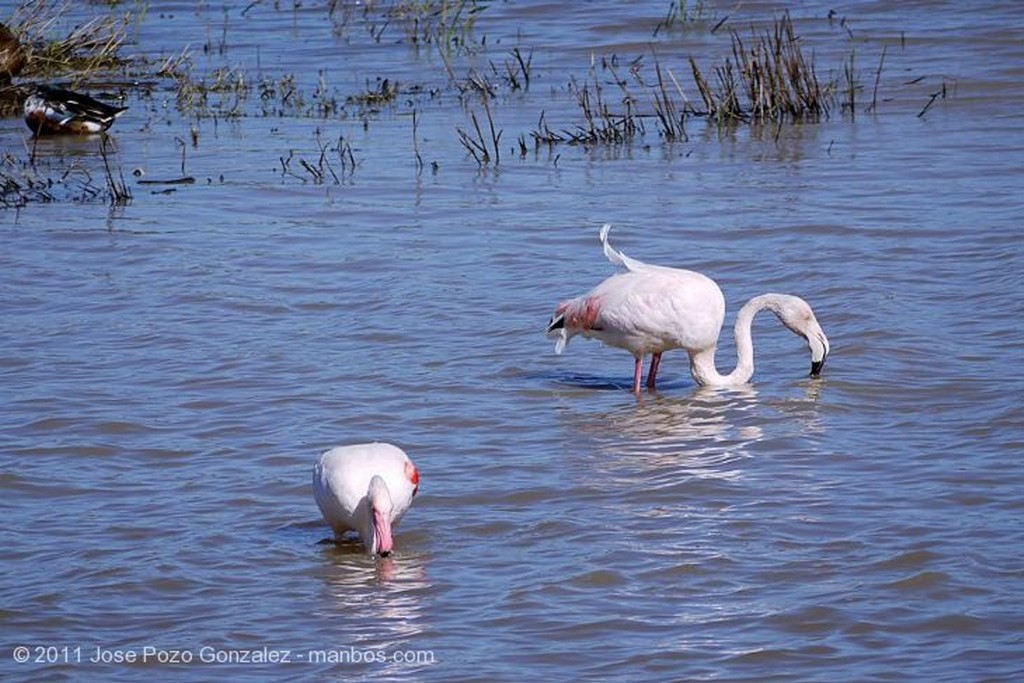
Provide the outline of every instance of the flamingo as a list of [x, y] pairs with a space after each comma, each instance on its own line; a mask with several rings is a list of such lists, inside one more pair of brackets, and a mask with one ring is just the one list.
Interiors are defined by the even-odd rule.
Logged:
[[392, 529], [408, 509], [418, 491], [419, 475], [417, 468], [402, 449], [387, 443], [374, 442], [363, 444], [335, 447], [323, 453], [313, 472], [313, 486], [315, 499], [324, 519], [332, 528], [337, 540], [347, 531], [356, 531], [369, 553], [387, 557], [393, 550]]
[[670, 349], [683, 348], [689, 353], [691, 375], [699, 385], [734, 386], [748, 383], [754, 372], [751, 326], [756, 313], [765, 309], [772, 311], [788, 329], [806, 340], [811, 354], [811, 378], [818, 378], [830, 350], [829, 343], [810, 306], [801, 298], [788, 294], [767, 293], [752, 298], [740, 309], [735, 325], [735, 336], [738, 359], [736, 367], [726, 375], [720, 374], [715, 365], [715, 353], [725, 314], [725, 300], [718, 283], [701, 273], [644, 263], [612, 248], [608, 241], [611, 225], [604, 225], [599, 233], [605, 256], [614, 264], [624, 267], [626, 271], [611, 276], [586, 294], [563, 302], [557, 308], [547, 328], [548, 337], [556, 339], [555, 352], [560, 354], [573, 336], [579, 334], [631, 352], [635, 358], [633, 392], [639, 394], [645, 355], [652, 354], [647, 381], [647, 390], [654, 390], [662, 354]]

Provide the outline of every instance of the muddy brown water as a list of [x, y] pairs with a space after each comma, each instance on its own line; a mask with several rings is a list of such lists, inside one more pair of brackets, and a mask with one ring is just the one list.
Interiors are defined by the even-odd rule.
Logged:
[[[286, 111], [278, 95], [214, 93], [205, 116], [181, 107], [168, 80], [125, 89], [130, 110], [112, 129], [115, 159], [134, 195], [128, 206], [62, 200], [0, 212], [0, 477], [3, 489], [0, 670], [5, 680], [343, 680], [1017, 680], [1024, 673], [1022, 319], [1024, 140], [1021, 10], [1017, 3], [853, 3], [829, 20], [830, 5], [811, 1], [791, 10], [795, 26], [824, 78], [853, 53], [862, 88], [853, 118], [837, 109], [821, 123], [717, 127], [689, 118], [686, 140], [666, 142], [648, 115], [643, 136], [625, 145], [532, 147], [540, 112], [555, 131], [584, 123], [568, 83], [600, 83], [610, 107], [622, 107], [615, 76], [626, 79], [644, 115], [653, 107], [630, 67], [651, 83], [656, 58], [692, 98], [688, 56], [709, 68], [729, 53], [727, 26], [741, 31], [779, 15], [782, 3], [707, 4], [703, 18], [654, 31], [670, 3], [493, 2], [477, 13], [447, 65], [462, 83], [473, 68], [492, 82], [501, 161], [480, 169], [457, 139], [484, 110], [473, 92], [460, 96], [435, 45], [414, 44], [406, 24], [381, 20], [384, 6], [265, 3], [151, 3], [128, 51], [167, 58], [190, 44], [196, 76], [231, 67], [255, 84], [292, 76], [307, 105]], [[810, 300], [833, 346], [822, 380], [809, 380], [807, 350], [768, 315], [755, 324], [756, 370], [750, 386], [731, 390], [698, 389], [680, 352], [667, 354], [658, 393], [633, 397], [629, 354], [578, 339], [559, 357], [541, 333], [555, 304], [614, 272], [601, 253], [596, 230], [608, 221], [615, 244], [632, 257], [704, 271], [721, 283], [730, 307], [718, 363], [732, 365], [731, 316], [748, 297], [772, 289]], [[309, 484], [311, 464], [330, 445], [385, 439], [406, 447], [422, 471], [421, 493], [396, 533], [397, 553], [381, 562], [351, 546], [327, 547]], [[74, 168], [104, 187], [97, 140], [46, 139], [34, 146], [42, 169]], [[499, 76], [514, 47], [532, 55], [530, 88], [516, 92]], [[379, 86], [378, 77], [399, 83], [398, 100], [370, 112], [345, 99]], [[3, 151], [23, 159], [32, 143], [18, 118], [0, 120]], [[341, 107], [327, 118], [308, 113], [319, 80]], [[299, 159], [316, 166], [321, 143], [338, 178], [316, 184]], [[182, 176], [182, 150], [191, 185], [139, 185]], [[886, 51], [874, 112], [867, 112], [883, 47]], [[343, 168], [339, 139], [358, 164]]]

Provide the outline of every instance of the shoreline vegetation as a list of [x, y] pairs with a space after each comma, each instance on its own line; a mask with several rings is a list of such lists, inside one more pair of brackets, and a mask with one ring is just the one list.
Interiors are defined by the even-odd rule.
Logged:
[[[877, 111], [880, 79], [885, 60], [884, 47], [868, 86], [863, 85], [851, 47], [848, 59], [823, 73], [816, 64], [814, 50], [803, 41], [788, 12], [744, 29], [700, 3], [670, 2], [667, 13], [652, 26], [650, 52], [628, 60], [613, 54], [593, 57], [587, 78], [569, 77], [562, 93], [577, 109], [577, 119], [552, 122], [547, 111], [538, 111], [536, 127], [510, 140], [498, 122], [504, 99], [528, 94], [536, 73], [536, 52], [520, 45], [490, 60], [486, 69], [462, 64], [480, 62], [480, 55], [496, 53], [479, 27], [489, 6], [485, 0], [385, 0], [360, 3], [326, 2], [323, 16], [337, 35], [364, 30], [371, 41], [436, 52], [444, 74], [430, 74], [431, 84], [402, 83], [380, 76], [360, 91], [345, 94], [330, 86], [322, 69], [311, 89], [292, 74], [267, 75], [258, 68], [222, 67], [203, 72], [195, 66], [197, 57], [227, 53], [236, 19], [226, 14], [220, 30], [211, 29], [205, 43], [157, 59], [136, 51], [135, 31], [149, 12], [145, 1], [95, 3], [96, 17], [67, 29], [71, 0], [31, 0], [1, 20], [20, 38], [29, 58], [15, 84], [0, 87], [11, 98], [23, 97], [22, 83], [53, 82], [137, 107], [156, 107], [154, 93], [172, 92], [175, 107], [190, 129], [190, 143], [174, 138], [182, 156], [182, 177], [167, 182], [186, 183], [185, 147], [199, 145], [199, 123], [259, 116], [360, 121], [365, 128], [375, 116], [402, 103], [413, 108], [410, 153], [418, 174], [424, 169], [417, 130], [424, 103], [447, 97], [456, 98], [467, 120], [451, 132], [480, 169], [501, 165], [503, 159], [566, 146], [623, 146], [656, 137], [661, 143], [687, 142], [690, 122], [702, 119], [725, 132], [743, 125], [816, 123], [839, 113], [852, 119], [859, 110]], [[96, 150], [103, 162], [97, 179], [79, 164], [60, 158], [41, 158], [31, 140], [23, 157], [7, 150], [0, 161], [0, 206], [15, 209], [34, 202], [72, 201], [129, 204], [133, 196], [118, 166], [116, 146], [105, 133]], [[342, 184], [358, 170], [359, 162], [347, 140], [328, 141], [318, 128], [306, 156], [294, 151], [279, 160], [281, 176], [315, 184]], [[727, 35], [731, 48], [724, 58], [712, 63], [691, 55], [669, 59], [658, 53], [675, 30]], [[254, 0], [241, 10], [241, 16], [258, 11], [288, 12], [269, 0]], [[831, 14], [823, 19], [841, 41], [850, 31], [845, 20]], [[870, 103], [865, 107], [859, 100], [869, 91]], [[560, 153], [548, 155], [557, 164]]]

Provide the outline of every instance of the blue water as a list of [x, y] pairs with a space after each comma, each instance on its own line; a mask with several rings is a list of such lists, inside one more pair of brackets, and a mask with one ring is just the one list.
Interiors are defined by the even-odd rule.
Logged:
[[[695, 102], [687, 57], [709, 68], [730, 51], [727, 30], [709, 31], [723, 16], [737, 31], [777, 15], [779, 2], [705, 8], [706, 17], [653, 32], [670, 3], [588, 3], [569, 12], [563, 4], [508, 2], [479, 10], [464, 49], [447, 54], [455, 84], [434, 44], [414, 44], [397, 16], [375, 42], [386, 7], [306, 5], [299, 9], [151, 3], [128, 50], [165, 58], [191, 45], [194, 77], [233, 67], [254, 85], [233, 118], [234, 94], [216, 94], [205, 112], [180, 106], [171, 79], [123, 89], [131, 110], [113, 128], [114, 157], [134, 195], [127, 206], [79, 200], [84, 168], [104, 188], [97, 140], [43, 140], [35, 146], [39, 173], [76, 169], [53, 201], [1, 212], [0, 479], [3, 484], [0, 671], [5, 680], [198, 680], [625, 680], [1017, 680], [1024, 671], [1022, 396], [1021, 289], [1021, 45], [1014, 2], [961, 7], [857, 2], [828, 22], [829, 6], [811, 2], [793, 10], [794, 22], [824, 75], [853, 53], [864, 89], [854, 118], [837, 111], [820, 123], [715, 128], [700, 117], [688, 119], [688, 140], [666, 143], [648, 118], [644, 136], [630, 144], [543, 147], [519, 157], [516, 140], [536, 129], [540, 111], [558, 131], [583, 122], [567, 83], [600, 81], [612, 108], [622, 99], [600, 57], [617, 55], [619, 79], [641, 55], [640, 74], [651, 84], [655, 50]], [[634, 397], [630, 355], [579, 339], [560, 357], [542, 332], [555, 305], [615, 272], [601, 253], [596, 230], [609, 221], [615, 246], [646, 261], [700, 270], [719, 281], [730, 307], [719, 350], [720, 370], [733, 364], [732, 314], [762, 291], [789, 291], [810, 301], [833, 346], [822, 380], [808, 379], [806, 346], [767, 315], [755, 324], [756, 368], [751, 385], [726, 391], [696, 388], [681, 352], [666, 354], [657, 393]], [[422, 473], [421, 493], [396, 532], [396, 555], [375, 561], [353, 544], [329, 546], [309, 486], [311, 467], [323, 449], [375, 438], [406, 448]], [[310, 101], [320, 70], [339, 102], [388, 77], [401, 83], [397, 102], [369, 112], [352, 103], [327, 119], [300, 109], [267, 117], [258, 86], [295, 73], [296, 93]], [[479, 168], [456, 134], [484, 114], [478, 94], [458, 90], [473, 67], [495, 83], [494, 119], [502, 130], [500, 163]], [[534, 50], [530, 90], [514, 91], [497, 76], [512, 47]], [[3, 152], [24, 160], [32, 143], [20, 119], [0, 121]], [[337, 177], [317, 183], [298, 161], [315, 166], [323, 143]], [[887, 47], [876, 112], [866, 113], [883, 44]], [[351, 145], [356, 168], [342, 168], [338, 139]], [[651, 112], [648, 91], [628, 80], [643, 112]], [[191, 185], [138, 184], [184, 176]]]

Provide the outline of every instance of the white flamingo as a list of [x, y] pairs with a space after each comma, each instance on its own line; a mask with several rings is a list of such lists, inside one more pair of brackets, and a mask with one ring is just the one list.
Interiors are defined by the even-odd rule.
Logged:
[[560, 303], [547, 329], [548, 336], [556, 339], [556, 353], [561, 353], [570, 339], [579, 334], [631, 352], [635, 358], [633, 392], [640, 393], [644, 356], [652, 355], [646, 388], [653, 391], [662, 354], [670, 349], [683, 348], [689, 353], [691, 375], [701, 385], [735, 386], [749, 382], [754, 370], [751, 325], [756, 314], [763, 309], [771, 310], [786, 327], [806, 340], [811, 354], [811, 378], [819, 376], [830, 349], [828, 340], [809, 305], [802, 299], [792, 295], [769, 293], [752, 298], [740, 310], [734, 327], [738, 360], [737, 366], [727, 375], [719, 374], [715, 364], [715, 353], [725, 314], [725, 298], [715, 281], [697, 272], [648, 264], [628, 257], [612, 248], [607, 239], [611, 225], [604, 225], [599, 233], [604, 252], [611, 262], [627, 270], [610, 277], [586, 294]]
[[314, 469], [313, 478], [314, 496], [324, 519], [333, 530], [337, 540], [347, 531], [356, 531], [370, 554], [389, 555], [393, 549], [392, 529], [408, 509], [418, 490], [419, 478], [418, 470], [403, 450], [391, 444], [376, 442], [372, 443], [335, 447], [325, 452]]

